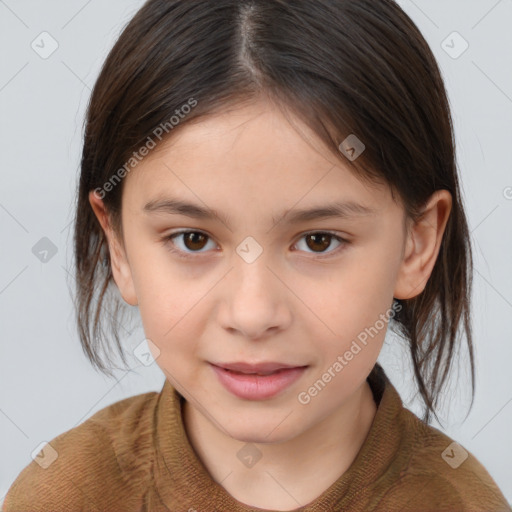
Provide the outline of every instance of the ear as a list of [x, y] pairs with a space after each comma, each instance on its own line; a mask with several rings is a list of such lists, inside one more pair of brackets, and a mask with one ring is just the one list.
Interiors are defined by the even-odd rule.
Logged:
[[425, 207], [419, 220], [412, 224], [408, 230], [406, 243], [402, 262], [395, 286], [394, 297], [398, 299], [410, 299], [420, 294], [424, 289], [436, 262], [445, 228], [449, 217], [452, 205], [452, 196], [448, 190], [438, 190], [430, 198]]
[[102, 200], [94, 191], [89, 191], [89, 201], [94, 212], [99, 221], [106, 236], [108, 243], [112, 273], [121, 295], [125, 302], [133, 306], [138, 304], [132, 277], [131, 269], [123, 245], [118, 239], [111, 225], [108, 213]]

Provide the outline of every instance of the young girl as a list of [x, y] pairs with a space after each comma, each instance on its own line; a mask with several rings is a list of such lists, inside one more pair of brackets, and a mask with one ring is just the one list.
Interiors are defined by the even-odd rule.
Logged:
[[[493, 479], [474, 456], [429, 423], [463, 331], [469, 348], [472, 380], [474, 375], [470, 312], [472, 264], [468, 227], [459, 189], [449, 105], [436, 60], [416, 26], [392, 0], [148, 0], [130, 22], [110, 53], [93, 90], [87, 114], [75, 224], [77, 319], [82, 345], [94, 366], [110, 375], [109, 361], [100, 358], [100, 348], [108, 351], [109, 329], [122, 356], [116, 316], [105, 313], [122, 305], [138, 306], [147, 340], [134, 352], [145, 362], [152, 356], [167, 377], [161, 393], [144, 393], [112, 404], [48, 443], [16, 479], [5, 499], [4, 511], [305, 511], [511, 511]], [[389, 325], [408, 341], [418, 387], [426, 406], [423, 420], [408, 411], [377, 360]]]

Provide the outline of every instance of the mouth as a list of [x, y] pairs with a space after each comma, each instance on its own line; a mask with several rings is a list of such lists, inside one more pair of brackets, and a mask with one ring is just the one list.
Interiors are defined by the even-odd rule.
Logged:
[[263, 400], [271, 398], [279, 394], [289, 387], [302, 376], [308, 366], [296, 366], [279, 363], [270, 363], [252, 364], [244, 363], [222, 364], [216, 364], [210, 363], [211, 366], [224, 388], [236, 397], [248, 400]]
[[308, 365], [292, 365], [276, 362], [251, 363], [239, 362], [233, 363], [211, 363], [218, 367], [231, 372], [249, 375], [258, 375], [262, 376], [271, 375], [281, 371], [297, 368], [302, 368]]

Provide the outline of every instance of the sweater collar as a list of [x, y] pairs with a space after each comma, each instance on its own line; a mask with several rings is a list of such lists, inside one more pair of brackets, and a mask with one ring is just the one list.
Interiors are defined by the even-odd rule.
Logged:
[[[156, 452], [154, 468], [154, 474], [156, 490], [162, 503], [170, 510], [211, 510], [227, 510], [234, 512], [265, 511], [262, 509], [248, 506], [235, 499], [219, 484], [213, 480], [191, 446], [183, 424], [182, 407], [184, 399], [166, 378], [159, 398], [156, 413], [157, 426], [156, 431]], [[398, 451], [401, 437], [397, 417], [403, 410], [402, 400], [380, 365], [377, 362], [367, 379], [378, 407], [367, 437], [355, 459], [347, 471], [319, 496], [304, 507], [297, 509], [303, 512], [316, 512], [337, 509], [345, 506], [366, 487], [370, 486], [386, 472]]]

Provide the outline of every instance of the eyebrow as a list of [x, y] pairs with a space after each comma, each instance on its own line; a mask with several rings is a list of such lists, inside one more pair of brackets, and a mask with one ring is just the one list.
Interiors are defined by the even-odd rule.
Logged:
[[[288, 209], [276, 218], [272, 217], [274, 225], [286, 219], [287, 224], [296, 224], [309, 221], [332, 218], [348, 219], [376, 215], [378, 210], [362, 204], [352, 201], [340, 202], [303, 209]], [[157, 214], [180, 215], [202, 220], [213, 220], [217, 218], [227, 226], [230, 225], [229, 217], [211, 208], [187, 202], [179, 199], [168, 198], [166, 199], [152, 200], [145, 204], [143, 211], [148, 214], [156, 213]]]

